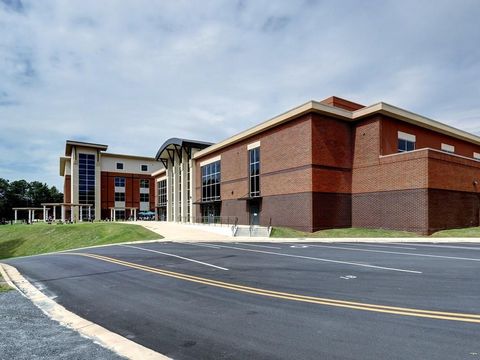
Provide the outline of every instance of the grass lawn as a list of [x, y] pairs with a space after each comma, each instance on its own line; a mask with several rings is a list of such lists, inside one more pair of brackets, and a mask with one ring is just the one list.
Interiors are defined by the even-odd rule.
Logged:
[[38, 254], [83, 247], [131, 241], [159, 239], [163, 237], [139, 225], [112, 223], [89, 223], [61, 225], [39, 223], [31, 225], [6, 225], [0, 226], [0, 259], [21, 256]]
[[379, 229], [348, 228], [340, 229], [334, 229], [322, 230], [312, 233], [304, 232], [288, 228], [278, 227], [272, 228], [271, 237], [274, 238], [291, 238], [295, 237], [302, 238], [347, 238], [386, 237], [417, 237], [420, 235], [410, 232]]
[[480, 227], [473, 227], [469, 228], [445, 230], [437, 232], [431, 235], [433, 237], [451, 237], [480, 238]]
[[7, 285], [4, 281], [1, 275], [0, 276], [0, 293], [5, 292], [11, 290], [13, 289]]

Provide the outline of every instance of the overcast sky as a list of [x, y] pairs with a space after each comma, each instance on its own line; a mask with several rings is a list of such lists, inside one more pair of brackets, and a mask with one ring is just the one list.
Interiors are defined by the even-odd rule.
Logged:
[[58, 157], [63, 154], [66, 138], [108, 144], [111, 152], [153, 156], [164, 141], [172, 136], [216, 142], [311, 99], [320, 100], [334, 94], [367, 105], [382, 101], [407, 109], [480, 135], [480, 1], [398, 1], [273, 1], [269, 0], [181, 1], [0, 0], [0, 178], [38, 180], [63, 187], [58, 171]]

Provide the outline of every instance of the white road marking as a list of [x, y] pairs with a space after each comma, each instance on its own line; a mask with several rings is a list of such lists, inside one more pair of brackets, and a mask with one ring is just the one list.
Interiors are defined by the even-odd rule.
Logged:
[[[416, 242], [414, 246], [426, 247], [443, 248], [463, 249], [480, 251], [480, 247], [473, 247], [463, 246], [451, 245], [433, 244], [416, 244]], [[395, 244], [397, 243], [393, 243], [391, 244]], [[480, 238], [479, 241], [480, 243]]]
[[289, 254], [268, 251], [251, 249], [242, 248], [230, 246], [220, 245], [214, 245], [221, 248], [225, 248], [237, 250], [267, 254], [273, 255], [290, 257], [306, 259], [310, 260], [326, 262], [342, 264], [371, 268], [386, 270], [394, 271], [412, 273], [419, 274], [423, 273], [421, 271], [401, 269], [395, 268], [385, 267], [367, 264], [361, 263], [347, 262], [343, 261], [335, 260], [320, 258], [305, 256]]
[[191, 243], [187, 243], [187, 244], [196, 246], [203, 247], [211, 248], [220, 249], [218, 246], [214, 245], [207, 244]]
[[317, 247], [337, 249], [352, 251], [374, 252], [377, 253], [395, 254], [400, 255], [413, 256], [426, 257], [439, 258], [459, 260], [476, 261], [480, 261], [480, 259], [476, 258], [455, 257], [449, 256], [438, 255], [424, 254], [413, 253], [399, 252], [379, 250], [364, 249], [354, 248], [341, 247], [337, 246], [317, 245], [311, 245], [309, 246]]
[[308, 245], [290, 245], [291, 248], [308, 248]]
[[376, 247], [395, 248], [399, 249], [403, 249], [416, 250], [416, 248], [412, 247], [399, 246], [379, 245], [368, 244], [360, 243], [346, 243], [343, 245], [354, 246], [359, 246]]
[[192, 259], [179, 256], [174, 254], [166, 253], [150, 249], [143, 248], [135, 246], [127, 245], [117, 245], [120, 246], [127, 247], [155, 253], [161, 254], [167, 256], [169, 256], [182, 259], [188, 261], [219, 269], [224, 270], [229, 270], [229, 269], [211, 264]]
[[347, 280], [353, 279], [356, 279], [357, 277], [353, 275], [345, 275], [347, 276], [342, 276], [339, 278]]
[[282, 249], [281, 247], [277, 247], [261, 245], [252, 244], [242, 243], [236, 243], [234, 244], [246, 246], [259, 247], [273, 249]]

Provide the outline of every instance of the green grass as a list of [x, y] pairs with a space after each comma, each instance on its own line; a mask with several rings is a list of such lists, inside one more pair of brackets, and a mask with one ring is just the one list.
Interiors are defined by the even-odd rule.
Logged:
[[469, 228], [445, 230], [437, 232], [431, 235], [433, 237], [455, 237], [476, 238], [480, 238], [480, 227], [472, 227], [470, 228]]
[[24, 225], [6, 225], [0, 226], [0, 259], [19, 256], [32, 255], [89, 246], [109, 244], [131, 241], [161, 239], [161, 236], [139, 225], [110, 223], [91, 223], [58, 225], [54, 224], [42, 224]]
[[0, 293], [5, 292], [11, 290], [13, 289], [5, 283], [1, 275], [0, 276]]
[[312, 233], [304, 232], [288, 228], [276, 227], [272, 229], [271, 237], [276, 238], [345, 238], [388, 237], [418, 237], [419, 235], [410, 232], [379, 229], [350, 228], [322, 230]]

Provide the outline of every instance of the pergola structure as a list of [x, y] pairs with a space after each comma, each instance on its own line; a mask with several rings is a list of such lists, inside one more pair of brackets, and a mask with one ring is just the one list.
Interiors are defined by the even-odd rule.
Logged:
[[[33, 222], [36, 209], [37, 210], [44, 210], [43, 217], [43, 221], [46, 221], [46, 215], [45, 217], [47, 207], [40, 208], [42, 207], [16, 207], [11, 209], [14, 210], [14, 222], [17, 223], [18, 219], [18, 211], [28, 211], [28, 222]], [[49, 207], [48, 210], [50, 210]]]
[[130, 216], [134, 215], [133, 216], [133, 221], [136, 221], [137, 217], [137, 208], [135, 207], [110, 207], [110, 214], [111, 214], [110, 218], [112, 221], [116, 221], [116, 211], [118, 210], [122, 211], [129, 210], [130, 212]]
[[47, 206], [53, 207], [53, 221], [56, 221], [56, 208], [61, 206], [61, 221], [64, 222], [65, 220], [66, 209], [70, 207], [70, 221], [74, 222], [74, 208], [77, 207], [80, 209], [79, 214], [80, 214], [79, 221], [83, 221], [82, 215], [84, 207], [88, 208], [88, 218], [90, 219], [92, 214], [91, 212], [92, 204], [65, 203], [42, 203], [44, 214], [44, 221], [47, 221], [49, 209]]

